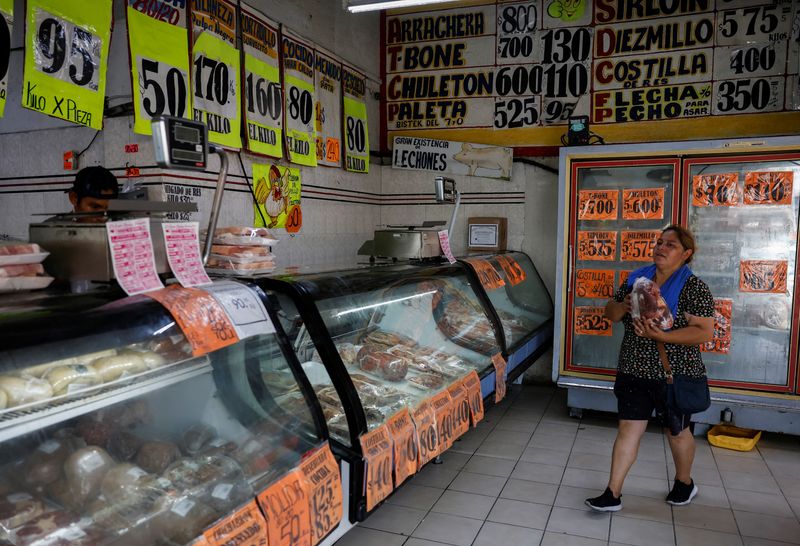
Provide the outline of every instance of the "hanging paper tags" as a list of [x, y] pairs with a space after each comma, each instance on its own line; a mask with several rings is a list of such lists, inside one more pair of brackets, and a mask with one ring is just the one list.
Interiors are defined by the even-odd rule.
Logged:
[[578, 220], [616, 220], [618, 217], [618, 202], [619, 190], [579, 190], [578, 211]]
[[767, 293], [787, 293], [787, 282], [788, 262], [785, 260], [744, 260], [740, 262], [740, 270], [739, 291], [744, 292]]
[[190, 91], [188, 34], [186, 28], [186, 9], [184, 3], [163, 4], [159, 10], [152, 10], [146, 0], [128, 0], [127, 18], [134, 113], [134, 132], [150, 136], [152, 117], [163, 115], [188, 118], [193, 116]]
[[353, 68], [343, 64], [343, 99], [345, 142], [345, 169], [352, 172], [369, 173], [369, 147], [368, 124], [365, 100], [366, 90], [366, 76]]
[[481, 285], [488, 291], [494, 290], [505, 285], [505, 282], [488, 260], [479, 258], [465, 258], [464, 261], [471, 265], [477, 276]]
[[244, 117], [246, 125], [245, 138], [247, 149], [253, 152], [281, 158], [283, 153], [283, 99], [280, 80], [279, 43], [278, 25], [247, 4], [241, 4], [241, 28], [244, 64]]
[[664, 218], [665, 188], [649, 188], [647, 189], [627, 189], [623, 190], [623, 219], [628, 220], [659, 220]]
[[204, 532], [203, 537], [209, 546], [226, 546], [232, 544], [244, 546], [261, 546], [267, 544], [267, 524], [257, 505], [255, 499], [232, 514], [226, 516]]
[[341, 165], [342, 98], [342, 64], [330, 54], [317, 48], [315, 52], [315, 93], [316, 97], [315, 108], [316, 154], [317, 164], [326, 166], [337, 167]]
[[695, 175], [692, 180], [692, 205], [698, 207], [723, 206], [734, 206], [739, 204], [738, 173]]
[[285, 135], [288, 157], [291, 162], [308, 166], [316, 166], [316, 138], [314, 112], [315, 99], [314, 78], [315, 53], [313, 47], [289, 32], [283, 32], [282, 37], [284, 72], [284, 87]]
[[578, 231], [578, 260], [615, 261], [617, 241], [617, 231]]
[[29, 0], [26, 4], [26, 24], [24, 77], [22, 93], [22, 106], [27, 108], [80, 125], [91, 127], [98, 130], [102, 129], [108, 56], [112, 21], [112, 0], [96, 0], [89, 10], [82, 0]]
[[0, 118], [3, 118], [7, 94], [9, 70], [10, 66], [11, 40], [13, 25], [13, 16], [14, 0], [0, 0]]
[[507, 363], [500, 353], [497, 353], [492, 356], [492, 361], [495, 371], [495, 403], [499, 403], [506, 395], [506, 371]]
[[712, 340], [700, 346], [702, 352], [713, 352], [721, 354], [728, 354], [730, 349], [732, 324], [732, 319], [733, 299], [715, 298], [714, 323], [714, 332]]
[[183, 288], [175, 285], [166, 288], [149, 292], [146, 295], [162, 304], [171, 314], [189, 342], [194, 356], [201, 356], [238, 342], [239, 338], [234, 325], [223, 308], [209, 293], [197, 288]]
[[576, 269], [576, 273], [575, 296], [582, 298], [609, 298], [613, 296], [615, 290], [614, 281], [615, 272], [612, 270]]
[[275, 165], [265, 165], [253, 163], [252, 167], [254, 186], [255, 200], [254, 227], [284, 228], [290, 233], [295, 233], [299, 231], [302, 225], [301, 194], [301, 173], [299, 169]]
[[430, 404], [435, 413], [437, 431], [439, 443], [438, 444], [438, 451], [437, 455], [442, 453], [451, 447], [454, 440], [453, 433], [453, 428], [452, 403], [448, 390], [443, 390], [429, 399]]
[[447, 259], [450, 264], [454, 264], [457, 261], [453, 254], [450, 246], [449, 235], [448, 230], [442, 230], [438, 232], [438, 236], [442, 252]]
[[209, 141], [231, 148], [241, 148], [240, 126], [241, 122], [241, 106], [239, 84], [240, 54], [236, 47], [237, 20], [236, 15], [236, 6], [228, 0], [216, 0], [212, 2], [205, 2], [201, 0], [191, 0], [192, 73], [193, 112], [195, 121], [207, 123]]
[[409, 477], [417, 472], [419, 452], [418, 438], [408, 409], [404, 408], [389, 419], [387, 425], [392, 438], [394, 458], [394, 488], [398, 487]]
[[506, 254], [502, 254], [495, 257], [496, 261], [499, 263], [505, 274], [506, 278], [512, 286], [515, 286], [526, 280], [527, 276], [524, 270], [514, 258]]
[[165, 247], [169, 264], [178, 281], [185, 287], [198, 286], [212, 283], [204, 269], [199, 244], [199, 229], [198, 222], [175, 222], [162, 224], [163, 235], [165, 240]]
[[257, 496], [258, 503], [267, 520], [268, 542], [270, 546], [311, 546], [311, 528], [310, 519], [309, 486], [302, 473], [299, 469], [294, 469]]
[[391, 438], [387, 425], [383, 424], [370, 432], [364, 434], [359, 438], [366, 467], [366, 505], [367, 511], [371, 511], [393, 491], [392, 471], [392, 464], [393, 452]]
[[574, 334], [583, 335], [612, 336], [612, 324], [610, 320], [604, 316], [604, 307], [583, 306], [575, 307]]
[[789, 205], [792, 203], [793, 187], [793, 171], [767, 171], [765, 172], [749, 172], [745, 174], [744, 197], [744, 205]]
[[439, 442], [436, 423], [435, 413], [428, 400], [426, 400], [421, 403], [413, 410], [412, 415], [418, 439], [419, 451], [419, 457], [418, 468], [421, 468], [438, 454], [439, 450]]
[[473, 370], [464, 378], [463, 383], [467, 392], [470, 408], [471, 421], [473, 426], [475, 426], [482, 420], [484, 415], [483, 398], [481, 388], [480, 380], [475, 370]]
[[470, 405], [467, 391], [462, 382], [458, 381], [447, 387], [452, 401], [451, 408], [453, 427], [453, 441], [460, 437], [468, 431], [470, 426]]
[[620, 261], [629, 261], [648, 262], [652, 260], [656, 242], [661, 233], [659, 230], [648, 230], [644, 231], [621, 231], [621, 244]]
[[323, 446], [301, 462], [300, 469], [309, 485], [309, 494], [310, 498], [312, 546], [322, 541], [342, 520], [343, 504], [339, 466], [332, 453], [327, 441]]
[[129, 296], [158, 289], [163, 287], [156, 270], [153, 245], [148, 217], [129, 220], [106, 222], [106, 228], [115, 278], [121, 287]]

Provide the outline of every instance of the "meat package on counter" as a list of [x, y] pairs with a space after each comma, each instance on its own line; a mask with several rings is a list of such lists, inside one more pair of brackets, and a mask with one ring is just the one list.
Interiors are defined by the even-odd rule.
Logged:
[[44, 275], [45, 272], [43, 266], [39, 263], [35, 264], [28, 264], [14, 265], [0, 266], [0, 278], [11, 277], [35, 277], [40, 275]]
[[632, 318], [637, 319], [652, 320], [655, 326], [663, 330], [667, 330], [673, 327], [673, 318], [670, 309], [661, 295], [660, 289], [656, 283], [651, 280], [644, 277], [640, 277], [635, 280], [632, 288], [631, 297], [631, 314]]
[[217, 245], [241, 245], [250, 246], [255, 245], [270, 246], [279, 242], [267, 229], [241, 226], [232, 226], [216, 229], [214, 236], [213, 243]]
[[43, 251], [38, 244], [18, 243], [0, 243], [0, 293], [28, 290], [33, 290], [45, 288], [53, 282], [53, 278], [46, 275], [41, 263], [49, 253]]

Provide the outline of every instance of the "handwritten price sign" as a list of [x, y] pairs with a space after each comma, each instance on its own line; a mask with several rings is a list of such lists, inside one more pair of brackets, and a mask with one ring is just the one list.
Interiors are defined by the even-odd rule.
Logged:
[[489, 261], [485, 259], [475, 258], [472, 258], [463, 260], [471, 265], [477, 276], [481, 284], [488, 292], [499, 288], [505, 285], [505, 282]]
[[311, 546], [311, 536], [309, 490], [308, 484], [299, 468], [289, 473], [258, 495], [257, 501], [267, 519], [268, 537], [270, 546]]
[[513, 286], [515, 286], [526, 280], [527, 276], [525, 272], [518, 262], [508, 255], [499, 255], [494, 258], [501, 267], [505, 275], [507, 281]]
[[484, 414], [483, 399], [481, 389], [480, 380], [475, 370], [472, 370], [463, 381], [464, 386], [467, 392], [470, 406], [470, 411], [471, 421], [474, 427], [483, 419]]
[[418, 469], [421, 467], [439, 454], [439, 443], [434, 410], [431, 406], [429, 400], [425, 400], [414, 409], [412, 415], [418, 439], [419, 451]]
[[618, 205], [619, 190], [579, 190], [578, 220], [616, 220], [618, 217]]
[[787, 293], [787, 282], [788, 262], [784, 260], [746, 260], [740, 262], [740, 272], [739, 289], [741, 292], [764, 293]]
[[665, 188], [649, 188], [647, 189], [629, 189], [623, 190], [623, 219], [632, 220], [659, 220], [664, 218], [665, 192]]
[[339, 467], [331, 451], [329, 444], [326, 444], [301, 462], [300, 469], [309, 486], [311, 503], [311, 521], [312, 545], [316, 545], [338, 525], [342, 518], [342, 494]]
[[578, 259], [588, 261], [615, 261], [617, 242], [617, 231], [578, 231]]
[[609, 298], [613, 296], [614, 290], [614, 278], [615, 272], [611, 270], [579, 269], [576, 272], [576, 296], [583, 298]]
[[793, 171], [771, 171], [769, 172], [749, 172], [745, 175], [744, 198], [744, 204], [749, 205], [790, 205], [792, 201], [793, 187]]
[[507, 388], [506, 387], [506, 373], [507, 363], [500, 353], [497, 353], [492, 356], [492, 363], [494, 367], [496, 380], [495, 387], [495, 403], [499, 403], [506, 395]]
[[732, 313], [733, 299], [715, 299], [714, 326], [714, 334], [712, 340], [700, 346], [702, 352], [712, 352], [722, 354], [728, 354], [730, 349], [731, 337]]
[[435, 413], [440, 453], [450, 448], [454, 440], [454, 431], [452, 411], [452, 401], [448, 391], [444, 390], [439, 393], [430, 399], [430, 403]]
[[621, 231], [621, 261], [635, 261], [639, 262], [652, 260], [654, 250], [656, 241], [660, 234], [659, 230], [648, 230], [644, 231]]
[[692, 182], [692, 205], [698, 207], [725, 206], [734, 206], [739, 205], [738, 173], [727, 173], [725, 174], [695, 175]]
[[612, 324], [610, 320], [604, 317], [604, 307], [595, 307], [585, 306], [575, 308], [574, 330], [576, 334], [581, 335], [612, 336]]
[[261, 546], [267, 544], [267, 524], [258, 508], [255, 501], [252, 501], [231, 515], [225, 517], [202, 534], [208, 546], [226, 546], [230, 544], [235, 544], [245, 546]]
[[405, 408], [386, 421], [392, 438], [394, 453], [394, 469], [395, 487], [399, 486], [409, 477], [416, 473], [418, 468], [419, 444], [412, 419], [409, 410]]
[[360, 439], [363, 455], [366, 461], [366, 492], [367, 510], [371, 511], [382, 501], [389, 496], [393, 489], [392, 468], [393, 451], [391, 438], [388, 427], [384, 424], [370, 432], [362, 435]]
[[470, 423], [470, 405], [468, 397], [468, 393], [461, 382], [456, 382], [447, 388], [452, 401], [451, 408], [453, 427], [453, 441], [469, 431]]

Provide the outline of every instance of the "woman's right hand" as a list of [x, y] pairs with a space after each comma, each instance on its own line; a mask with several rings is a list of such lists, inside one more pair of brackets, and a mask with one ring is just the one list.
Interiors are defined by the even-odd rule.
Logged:
[[609, 300], [605, 308], [605, 317], [615, 322], [621, 321], [626, 314], [631, 312], [631, 295], [629, 294], [624, 298], [623, 302], [618, 302], [613, 299]]
[[626, 295], [622, 303], [623, 307], [625, 313], [631, 313], [632, 308], [631, 299], [631, 294], [627, 294], [629, 295]]

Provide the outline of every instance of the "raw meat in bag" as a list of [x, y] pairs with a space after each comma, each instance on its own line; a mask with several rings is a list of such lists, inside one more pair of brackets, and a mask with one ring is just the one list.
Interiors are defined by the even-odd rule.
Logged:
[[673, 327], [673, 318], [669, 307], [663, 297], [657, 284], [651, 280], [644, 277], [639, 277], [634, 283], [631, 295], [631, 316], [635, 319], [641, 318], [645, 320], [652, 320], [655, 326], [663, 330], [667, 330]]

